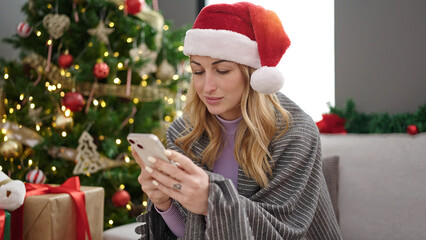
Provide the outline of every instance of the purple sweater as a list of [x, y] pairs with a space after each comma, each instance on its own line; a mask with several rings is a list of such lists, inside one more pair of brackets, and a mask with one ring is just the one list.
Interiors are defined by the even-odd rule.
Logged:
[[[220, 174], [226, 178], [230, 179], [233, 183], [235, 187], [237, 187], [238, 169], [238, 164], [235, 159], [233, 151], [235, 142], [235, 133], [239, 124], [242, 119], [242, 117], [229, 121], [216, 116], [219, 121], [221, 122], [224, 127], [223, 132], [222, 130], [224, 147], [222, 153], [216, 161], [213, 168], [214, 173]], [[183, 238], [184, 236], [185, 224], [184, 219], [177, 208], [172, 204], [170, 208], [163, 212], [156, 208], [157, 212], [161, 215], [169, 228], [177, 237]]]

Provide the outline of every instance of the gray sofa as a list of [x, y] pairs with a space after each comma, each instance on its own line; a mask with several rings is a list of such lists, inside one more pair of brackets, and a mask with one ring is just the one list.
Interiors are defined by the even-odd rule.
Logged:
[[331, 156], [339, 156], [338, 171], [331, 171], [327, 172], [327, 167], [325, 161], [323, 170], [328, 178], [338, 178], [337, 187], [329, 187], [330, 195], [337, 194], [336, 199], [339, 220], [344, 240], [419, 240], [426, 239], [426, 133], [421, 133], [413, 136], [406, 134], [365, 134], [329, 135], [323, 134], [321, 138], [324, 161]]
[[[422, 240], [426, 238], [426, 132], [413, 136], [406, 134], [371, 134], [321, 135], [323, 159], [323, 170], [335, 212], [342, 230], [343, 240]], [[139, 237], [133, 232], [138, 223], [132, 223], [105, 231], [103, 240], [119, 240], [135, 239]]]

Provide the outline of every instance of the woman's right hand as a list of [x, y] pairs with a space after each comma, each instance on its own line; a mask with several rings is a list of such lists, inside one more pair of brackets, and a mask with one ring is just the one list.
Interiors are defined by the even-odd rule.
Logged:
[[153, 184], [153, 180], [154, 180], [150, 173], [145, 169], [145, 165], [142, 160], [136, 152], [132, 148], [132, 154], [136, 161], [140, 166], [141, 168], [141, 172], [138, 178], [138, 181], [141, 185], [141, 187], [144, 193], [147, 194], [148, 198], [152, 201], [156, 208], [162, 211], [165, 211], [169, 209], [171, 205], [171, 198], [167, 195], [162, 192]]

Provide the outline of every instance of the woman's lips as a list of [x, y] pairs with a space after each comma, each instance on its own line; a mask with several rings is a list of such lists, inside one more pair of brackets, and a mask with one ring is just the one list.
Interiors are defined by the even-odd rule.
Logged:
[[220, 103], [220, 101], [224, 98], [222, 97], [205, 97], [207, 103], [211, 105], [214, 105]]

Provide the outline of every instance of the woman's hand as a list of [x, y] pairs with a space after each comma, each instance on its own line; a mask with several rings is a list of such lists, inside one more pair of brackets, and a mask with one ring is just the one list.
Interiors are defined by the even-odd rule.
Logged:
[[207, 215], [209, 181], [207, 173], [202, 169], [196, 165], [187, 157], [175, 151], [170, 150], [166, 150], [165, 155], [177, 164], [171, 164], [161, 160], [151, 157], [147, 159], [154, 164], [152, 168], [148, 167], [146, 169], [154, 179], [152, 182], [160, 191], [179, 202], [184, 207], [193, 213], [198, 214]]
[[162, 211], [164, 211], [168, 210], [171, 204], [171, 200], [170, 197], [161, 191], [153, 184], [153, 180], [154, 180], [150, 173], [146, 170], [146, 167], [142, 160], [134, 150], [132, 148], [132, 154], [134, 157], [136, 161], [140, 166], [141, 168], [141, 172], [138, 178], [138, 180], [141, 185], [141, 187], [143, 191], [153, 203], [156, 207], [158, 209]]

